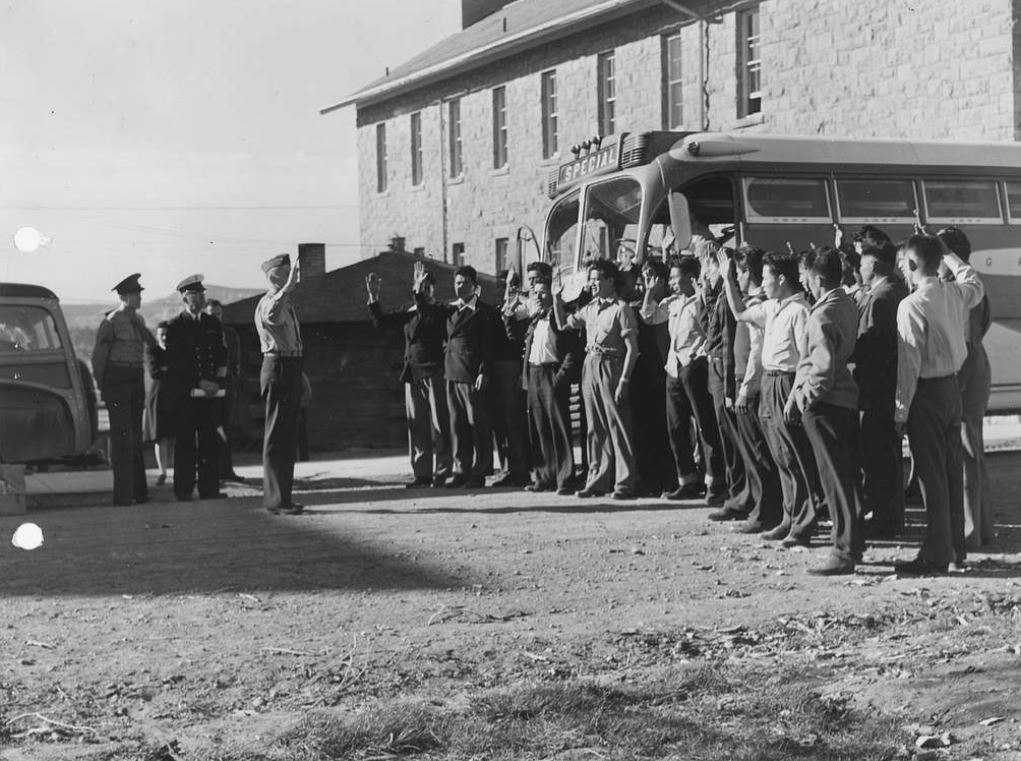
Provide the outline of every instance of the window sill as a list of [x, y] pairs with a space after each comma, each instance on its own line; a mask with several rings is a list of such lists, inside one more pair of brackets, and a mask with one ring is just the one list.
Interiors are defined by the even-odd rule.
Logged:
[[465, 175], [462, 173], [455, 177], [447, 177], [447, 185], [459, 185], [465, 183]]
[[408, 186], [408, 192], [417, 193], [424, 192], [426, 188], [424, 181], [416, 185], [412, 185]]
[[375, 198], [380, 199], [388, 198], [392, 194], [389, 188], [385, 189], [387, 190], [379, 191], [377, 190], [374, 195]]
[[550, 156], [550, 157], [541, 159], [540, 166], [545, 167], [555, 167], [559, 165], [560, 161], [560, 156], [559, 152]]
[[760, 112], [758, 113], [743, 117], [738, 120], [735, 126], [737, 129], [759, 125], [764, 123], [764, 114]]
[[491, 170], [491, 176], [497, 177], [498, 176], [505, 176], [510, 174], [509, 165], [505, 165], [501, 167]]

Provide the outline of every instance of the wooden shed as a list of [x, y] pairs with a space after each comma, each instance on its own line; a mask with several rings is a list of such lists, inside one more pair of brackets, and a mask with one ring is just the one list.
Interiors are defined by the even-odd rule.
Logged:
[[[436, 279], [436, 298], [442, 301], [453, 301], [453, 276], [456, 266], [400, 251], [387, 251], [340, 269], [307, 277], [299, 283], [292, 298], [301, 323], [305, 371], [311, 382], [313, 394], [307, 417], [308, 442], [311, 450], [332, 451], [352, 447], [394, 448], [407, 445], [403, 384], [397, 379], [403, 362], [404, 336], [398, 331], [374, 328], [367, 305], [365, 278], [371, 272], [382, 278], [380, 300], [385, 312], [410, 306], [414, 262], [423, 260]], [[254, 324], [255, 309], [261, 295], [226, 304], [223, 308], [223, 321], [240, 332], [244, 360], [245, 388], [238, 444], [254, 447], [261, 441], [263, 407], [259, 395], [260, 346]], [[503, 298], [494, 276], [479, 273], [483, 300], [495, 304]]]

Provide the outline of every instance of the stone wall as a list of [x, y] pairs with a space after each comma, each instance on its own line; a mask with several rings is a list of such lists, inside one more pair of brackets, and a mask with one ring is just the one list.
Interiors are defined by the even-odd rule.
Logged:
[[[1014, 27], [1021, 0], [970, 0], [966, 5], [946, 0], [765, 0], [760, 4], [763, 114], [740, 119], [737, 104], [737, 31], [734, 11], [724, 12], [703, 26], [664, 4], [530, 52], [358, 111], [358, 133], [361, 233], [366, 257], [397, 233], [407, 238], [408, 250], [423, 246], [430, 255], [448, 259], [453, 243], [464, 243], [468, 261], [482, 271], [494, 272], [496, 238], [514, 239], [519, 224], [540, 231], [550, 204], [545, 192], [549, 170], [570, 159], [569, 146], [597, 133], [597, 54], [615, 50], [617, 89], [617, 132], [664, 128], [663, 34], [682, 31], [683, 129], [748, 130], [785, 134], [1001, 141], [1016, 139], [1021, 113], [1016, 93], [1018, 34]], [[559, 156], [543, 160], [539, 75], [551, 68], [557, 72]], [[492, 124], [492, 87], [507, 87], [508, 167], [493, 169]], [[449, 179], [446, 101], [460, 97], [464, 176]], [[421, 110], [425, 159], [423, 186], [411, 188], [410, 113]], [[387, 123], [389, 186], [384, 194], [376, 193], [376, 123]], [[708, 95], [703, 105], [702, 67]], [[690, 3], [695, 8], [721, 4]]]

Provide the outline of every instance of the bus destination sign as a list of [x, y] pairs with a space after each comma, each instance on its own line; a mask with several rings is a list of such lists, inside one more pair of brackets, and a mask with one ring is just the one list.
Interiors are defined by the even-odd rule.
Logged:
[[619, 150], [618, 140], [597, 150], [566, 164], [560, 166], [558, 174], [558, 185], [562, 187], [572, 184], [587, 176], [617, 169]]

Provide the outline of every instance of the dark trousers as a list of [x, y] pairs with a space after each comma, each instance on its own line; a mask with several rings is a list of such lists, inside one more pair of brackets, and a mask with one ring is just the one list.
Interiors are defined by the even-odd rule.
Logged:
[[862, 526], [862, 501], [858, 476], [859, 426], [857, 409], [841, 407], [823, 403], [819, 403], [803, 414], [803, 426], [813, 449], [821, 487], [832, 518], [832, 554], [842, 561], [853, 563], [864, 549]]
[[483, 478], [492, 471], [493, 461], [493, 442], [487, 406], [487, 393], [483, 391], [476, 391], [473, 383], [447, 381], [446, 385], [453, 449], [453, 470], [454, 474]]
[[926, 535], [918, 556], [925, 562], [938, 565], [954, 562], [963, 562], [966, 556], [964, 529], [963, 460], [961, 437], [961, 395], [957, 376], [933, 379], [920, 379], [911, 405], [907, 425], [908, 437], [927, 517]]
[[530, 422], [531, 447], [533, 458], [536, 483], [560, 488], [568, 486], [573, 479], [575, 463], [571, 434], [569, 410], [570, 385], [566, 380], [556, 385], [557, 366], [552, 364], [527, 366], [528, 387], [527, 392], [528, 411]]
[[784, 515], [781, 524], [788, 528], [790, 534], [798, 537], [811, 535], [816, 519], [816, 509], [809, 489], [808, 473], [814, 472], [816, 467], [810, 444], [801, 424], [788, 425], [783, 418], [783, 409], [794, 382], [794, 373], [770, 374], [767, 370], [763, 377], [759, 416], [770, 452], [778, 470], [783, 498]]
[[198, 490], [200, 498], [214, 498], [219, 492], [219, 472], [216, 428], [219, 420], [218, 398], [196, 398], [182, 395], [180, 403], [175, 409], [176, 423], [174, 458], [174, 477], [173, 482], [175, 497], [191, 498], [196, 482], [196, 470], [198, 479]]
[[[703, 462], [710, 487], [721, 491], [727, 479], [726, 464], [714, 403], [714, 399], [709, 390], [709, 368], [708, 361], [704, 359], [697, 359], [680, 368], [679, 379], [684, 392], [687, 397], [690, 410], [696, 421]], [[721, 384], [720, 391], [724, 390]]]
[[273, 509], [286, 509], [292, 505], [292, 493], [295, 463], [298, 445], [298, 423], [302, 386], [302, 357], [286, 357], [264, 355], [260, 378], [261, 393], [266, 403], [263, 451], [264, 483], [264, 506]]
[[743, 461], [740, 455], [736, 414], [732, 406], [728, 407], [726, 396], [726, 383], [722, 359], [710, 358], [708, 386], [713, 402], [727, 482], [725, 507], [737, 511], [749, 513], [754, 506], [747, 482]]
[[685, 485], [698, 482], [698, 468], [694, 457], [691, 422], [694, 416], [690, 399], [680, 379], [667, 375], [665, 385], [665, 405], [668, 433], [678, 484]]
[[219, 400], [219, 426], [222, 431], [222, 436], [218, 435], [217, 439], [218, 453], [218, 465], [219, 479], [223, 479], [235, 476], [233, 463], [232, 448], [232, 438], [231, 429], [232, 411], [237, 398], [234, 379], [229, 378], [226, 382], [226, 396]]
[[492, 406], [490, 417], [503, 467], [511, 474], [525, 476], [528, 471], [530, 458], [527, 428], [525, 391], [522, 387], [522, 366], [520, 360], [495, 360], [493, 370], [492, 383], [490, 389], [490, 402]]
[[105, 369], [102, 390], [103, 398], [108, 410], [110, 427], [111, 461], [113, 476], [113, 499], [116, 504], [129, 504], [134, 499], [145, 499], [148, 495], [142, 445], [142, 412], [144, 405], [144, 382], [142, 369], [108, 364]]
[[587, 439], [589, 469], [586, 484], [587, 489], [604, 493], [610, 491], [632, 492], [635, 487], [635, 461], [630, 404], [626, 394], [619, 404], [614, 397], [623, 370], [624, 358], [589, 352], [584, 359], [582, 381], [582, 394], [588, 428]]
[[748, 411], [736, 413], [736, 422], [739, 435], [740, 452], [744, 463], [747, 482], [754, 506], [747, 519], [760, 523], [764, 529], [770, 529], [780, 524], [783, 517], [783, 500], [779, 476], [759, 419], [760, 399], [758, 395], [748, 398]]
[[445, 383], [441, 375], [409, 381], [405, 386], [406, 409], [409, 429], [409, 445], [412, 470], [416, 478], [438, 477], [445, 478], [451, 474], [452, 464], [452, 454], [450, 436], [450, 420], [447, 404]]
[[978, 343], [971, 347], [966, 361], [959, 375], [962, 397], [962, 414], [965, 516], [965, 533], [968, 547], [974, 549], [993, 540], [994, 533], [987, 469], [984, 454], [983, 419], [988, 405], [991, 383], [991, 370], [987, 354], [982, 344]]
[[888, 409], [873, 408], [864, 410], [861, 416], [860, 435], [863, 482], [864, 509], [872, 512], [872, 524], [879, 531], [897, 533], [903, 530], [905, 518], [904, 486], [902, 440], [895, 423], [892, 406]]

